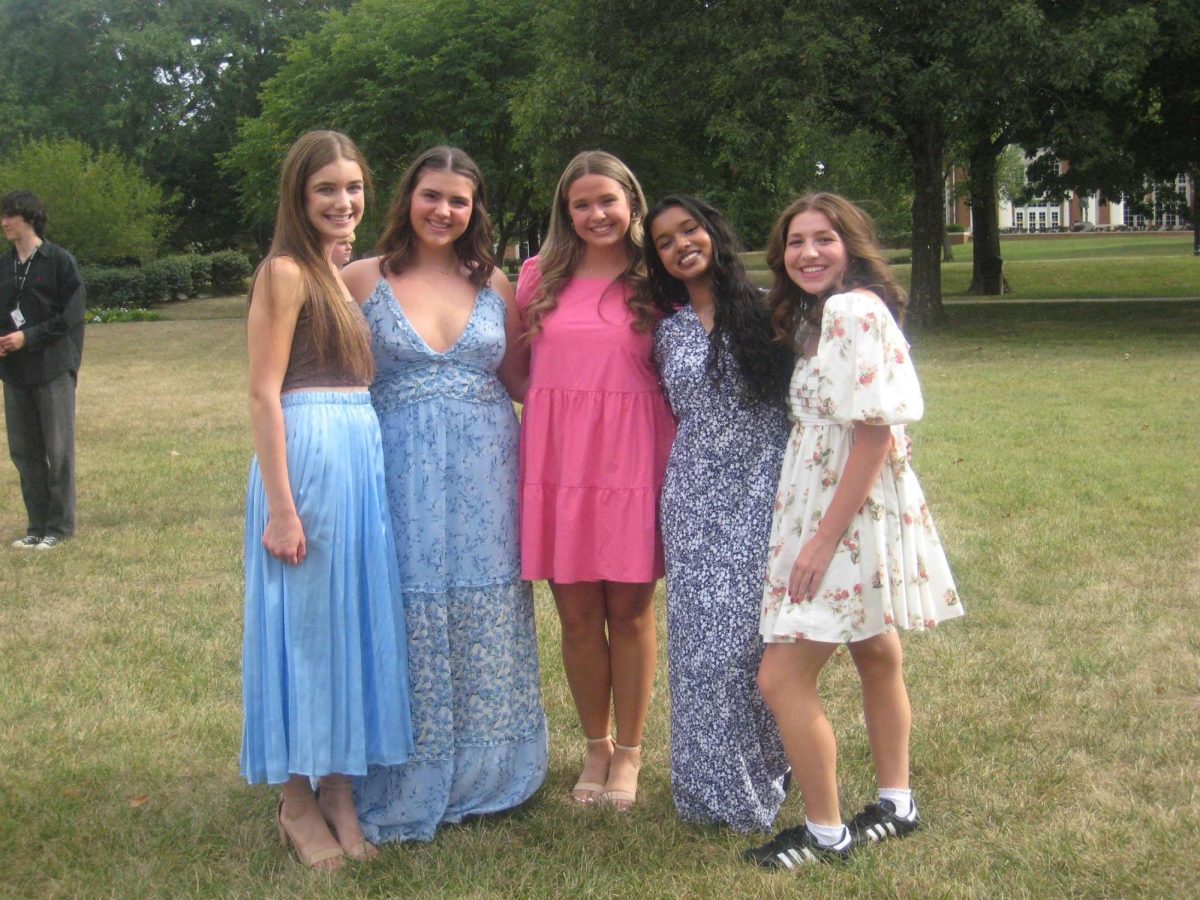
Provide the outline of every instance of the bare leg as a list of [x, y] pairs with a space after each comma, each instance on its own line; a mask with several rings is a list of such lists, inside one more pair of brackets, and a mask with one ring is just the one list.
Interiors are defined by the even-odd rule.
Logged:
[[816, 825], [836, 825], [841, 823], [836, 776], [836, 739], [819, 698], [818, 687], [819, 673], [836, 648], [836, 644], [802, 641], [794, 643], [773, 643], [766, 646], [758, 674], [759, 689], [775, 717], [792, 772], [804, 800], [807, 818]]
[[654, 584], [604, 582], [609, 638], [609, 652], [614, 714], [616, 722], [616, 747], [606, 785], [606, 794], [614, 794], [607, 798], [619, 808], [628, 809], [636, 796], [640, 759], [640, 747], [652, 691], [656, 665], [656, 631], [653, 604]]
[[[550, 582], [561, 624], [563, 664], [566, 676], [585, 736], [589, 741], [586, 761], [578, 781], [583, 784], [605, 785], [613, 751], [610, 741], [603, 740], [609, 733], [611, 684], [609, 662], [609, 644], [605, 632], [605, 606], [602, 585], [597, 582], [562, 584]], [[577, 790], [571, 795], [580, 802], [592, 802], [597, 792], [593, 789]]]
[[909, 783], [909, 745], [911, 725], [911, 710], [902, 671], [902, 647], [898, 634], [893, 632], [849, 644], [850, 653], [858, 670], [862, 685], [864, 714], [869, 741], [876, 770], [877, 785], [882, 788], [908, 789]]
[[331, 831], [348, 857], [357, 861], [373, 859], [379, 855], [377, 849], [366, 840], [361, 830], [353, 798], [352, 783], [347, 775], [330, 775], [320, 778], [320, 792], [318, 801], [321, 812]]
[[320, 813], [308, 776], [292, 775], [284, 785], [278, 811], [279, 826], [282, 837], [292, 843], [303, 865], [321, 871], [335, 871], [341, 868], [343, 860], [343, 851]]

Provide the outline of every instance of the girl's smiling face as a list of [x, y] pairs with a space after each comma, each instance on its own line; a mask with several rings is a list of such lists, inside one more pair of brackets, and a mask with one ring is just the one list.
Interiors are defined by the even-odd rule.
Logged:
[[586, 245], [599, 249], [608, 249], [624, 241], [630, 226], [632, 215], [629, 199], [620, 183], [606, 176], [594, 174], [586, 174], [575, 180], [567, 190], [567, 210], [575, 233]]
[[362, 169], [356, 161], [339, 158], [314, 172], [308, 179], [305, 186], [305, 209], [308, 219], [319, 235], [323, 246], [329, 249], [336, 241], [352, 236], [363, 215], [364, 205], [364, 181]]
[[451, 244], [465, 233], [470, 223], [474, 199], [474, 184], [470, 178], [451, 171], [428, 171], [422, 174], [412, 192], [410, 212], [410, 223], [417, 238], [427, 244], [440, 245]]
[[817, 297], [824, 297], [840, 288], [850, 262], [845, 244], [824, 212], [808, 210], [794, 216], [788, 226], [784, 257], [784, 267], [790, 279], [805, 292]]
[[711, 236], [696, 218], [685, 207], [671, 206], [659, 213], [651, 224], [651, 235], [654, 247], [664, 268], [669, 275], [685, 283], [709, 276], [713, 258], [713, 248]]

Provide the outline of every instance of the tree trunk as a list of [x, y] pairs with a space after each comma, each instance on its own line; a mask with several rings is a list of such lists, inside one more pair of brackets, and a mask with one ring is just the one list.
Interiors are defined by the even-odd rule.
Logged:
[[945, 232], [945, 186], [943, 172], [944, 136], [937, 122], [920, 121], [909, 125], [907, 135], [914, 171], [914, 196], [912, 206], [912, 274], [908, 308], [908, 321], [922, 328], [945, 326], [946, 320], [941, 294], [940, 259]]
[[494, 220], [495, 224], [494, 238], [498, 246], [496, 253], [497, 262], [503, 270], [505, 263], [508, 244], [511, 239], [511, 217], [499, 213]]
[[1191, 219], [1193, 227], [1194, 255], [1200, 257], [1200, 217], [1198, 214], [1200, 195], [1200, 169], [1195, 169], [1191, 176], [1192, 186]]
[[997, 180], [997, 152], [991, 139], [980, 139], [970, 147], [968, 181], [973, 222], [973, 262], [972, 279], [968, 292], [972, 294], [989, 295], [1002, 295], [1008, 288], [1003, 272], [1003, 262], [1000, 251]]

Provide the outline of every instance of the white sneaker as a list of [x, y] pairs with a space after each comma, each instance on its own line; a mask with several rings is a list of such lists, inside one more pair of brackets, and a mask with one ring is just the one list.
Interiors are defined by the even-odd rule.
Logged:
[[25, 537], [15, 540], [11, 543], [11, 547], [17, 549], [32, 549], [38, 546], [43, 539], [35, 535], [26, 535]]
[[34, 549], [40, 551], [49, 550], [61, 544], [63, 539], [57, 536], [47, 535], [40, 540], [36, 545]]

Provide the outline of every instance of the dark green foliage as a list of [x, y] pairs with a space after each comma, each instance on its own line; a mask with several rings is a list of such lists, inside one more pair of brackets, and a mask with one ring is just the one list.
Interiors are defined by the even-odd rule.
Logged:
[[89, 308], [143, 308], [149, 305], [146, 274], [142, 268], [114, 268], [84, 267], [82, 273], [87, 289], [87, 300]]
[[216, 295], [240, 294], [246, 290], [246, 280], [253, 270], [245, 254], [233, 249], [205, 255], [189, 254], [165, 257], [142, 267], [85, 267], [83, 271], [90, 308], [147, 308], [153, 305], [199, 295], [207, 290]]
[[211, 263], [211, 256], [197, 253], [191, 253], [178, 258], [185, 260], [190, 268], [191, 286], [187, 296], [191, 298], [196, 298], [204, 288], [210, 284], [212, 268]]
[[147, 294], [153, 303], [176, 300], [193, 295], [193, 285], [192, 268], [189, 258], [185, 256], [170, 256], [155, 261], [144, 267], [147, 283]]
[[211, 276], [210, 283], [214, 294], [223, 295], [244, 293], [247, 288], [246, 280], [254, 270], [245, 254], [236, 250], [226, 250], [208, 254]]
[[328, 16], [322, 29], [291, 45], [281, 71], [264, 86], [262, 116], [242, 122], [237, 145], [226, 158], [226, 171], [238, 180], [243, 208], [259, 233], [269, 233], [275, 210], [279, 162], [294, 138], [313, 128], [335, 128], [351, 136], [361, 148], [375, 173], [378, 198], [359, 233], [361, 245], [369, 247], [398, 176], [417, 153], [440, 142], [461, 147], [475, 159], [485, 174], [488, 205], [499, 239], [527, 229], [533, 217], [534, 174], [517, 144], [510, 100], [518, 94], [520, 80], [533, 71], [537, 58], [533, 34], [537, 0], [360, 0], [344, 13]]

